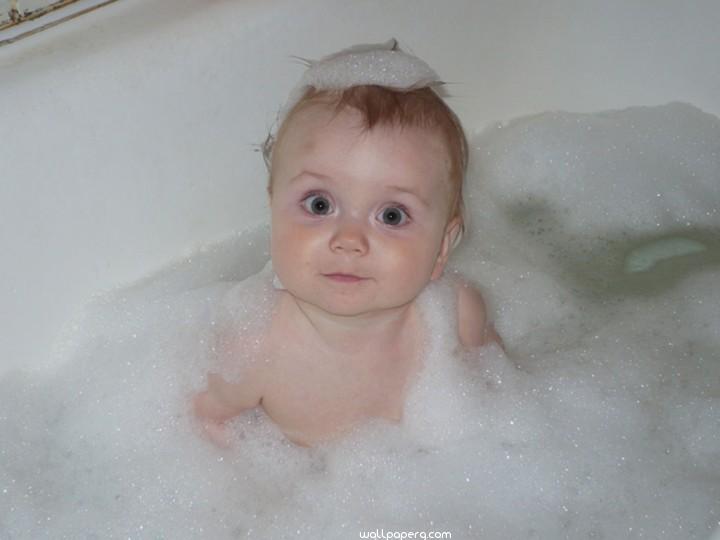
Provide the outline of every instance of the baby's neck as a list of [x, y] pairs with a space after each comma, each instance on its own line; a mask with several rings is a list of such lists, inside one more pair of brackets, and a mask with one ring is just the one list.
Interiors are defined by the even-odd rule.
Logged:
[[405, 334], [405, 330], [410, 326], [415, 317], [414, 301], [395, 308], [354, 316], [343, 316], [329, 313], [313, 305], [305, 303], [293, 297], [294, 303], [297, 307], [301, 320], [310, 325], [322, 342], [330, 349], [335, 352], [345, 354], [354, 354], [361, 353], [371, 347], [386, 349], [396, 346]]

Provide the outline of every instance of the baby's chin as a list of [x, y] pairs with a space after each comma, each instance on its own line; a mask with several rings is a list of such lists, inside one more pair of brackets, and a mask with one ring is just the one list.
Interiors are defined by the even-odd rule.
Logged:
[[300, 303], [311, 307], [330, 316], [348, 318], [358, 318], [358, 319], [380, 315], [404, 308], [412, 304], [417, 296], [374, 302], [363, 298], [355, 299], [349, 299], [345, 298], [337, 299], [320, 298], [309, 296], [296, 295], [288, 291]]

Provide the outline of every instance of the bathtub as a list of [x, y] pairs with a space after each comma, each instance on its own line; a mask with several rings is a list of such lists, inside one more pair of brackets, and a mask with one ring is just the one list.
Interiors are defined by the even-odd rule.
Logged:
[[2, 192], [2, 327], [0, 370], [36, 366], [50, 358], [61, 328], [92, 295], [122, 283], [128, 283], [201, 246], [266, 219], [265, 170], [255, 145], [262, 141], [301, 69], [291, 56], [314, 58], [354, 42], [379, 42], [392, 35], [439, 70], [456, 96], [453, 105], [468, 127], [547, 110], [589, 111], [683, 100], [714, 114], [720, 113], [720, 73], [715, 69], [720, 9], [713, 0], [681, 5], [671, 0], [634, 2], [462, 2], [382, 2], [256, 1], [126, 0], [0, 49]]
[[2, 245], [0, 375], [14, 369], [30, 370], [64, 362], [66, 349], [65, 332], [92, 297], [145, 276], [212, 243], [267, 221], [266, 172], [258, 149], [302, 69], [293, 55], [313, 59], [353, 43], [384, 41], [391, 37], [435, 67], [448, 83], [455, 111], [475, 131], [491, 123], [550, 110], [584, 112], [683, 101], [720, 116], [720, 73], [717, 69], [717, 52], [720, 48], [720, 5], [714, 0], [680, 3], [673, 0], [610, 1], [438, 1], [218, 0], [125, 0], [0, 49], [0, 126]]

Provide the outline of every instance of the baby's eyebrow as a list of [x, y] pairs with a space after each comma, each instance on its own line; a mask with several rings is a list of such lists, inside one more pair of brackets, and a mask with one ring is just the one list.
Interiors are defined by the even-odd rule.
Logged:
[[303, 170], [299, 174], [294, 177], [290, 179], [290, 183], [294, 182], [300, 179], [305, 176], [311, 176], [316, 179], [326, 182], [331, 181], [331, 177], [316, 172]]
[[392, 185], [386, 187], [390, 190], [408, 194], [418, 199], [424, 206], [429, 207], [431, 206], [430, 202], [424, 197], [420, 194], [414, 190], [400, 186]]

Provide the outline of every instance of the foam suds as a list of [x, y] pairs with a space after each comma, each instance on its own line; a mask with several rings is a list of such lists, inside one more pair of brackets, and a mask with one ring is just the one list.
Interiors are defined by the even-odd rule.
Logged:
[[[140, 284], [115, 292], [92, 306], [66, 343], [72, 354], [41, 373], [16, 372], [0, 378], [0, 538], [358, 538], [361, 531], [450, 531], [453, 538], [627, 538], [708, 539], [720, 521], [720, 291], [720, 120], [687, 105], [673, 105], [585, 115], [550, 112], [489, 129], [472, 140], [474, 168], [467, 194], [469, 232], [455, 257], [455, 267], [481, 284], [508, 350], [508, 358], [497, 347], [460, 355], [443, 339], [408, 401], [405, 426], [371, 423], [338, 443], [309, 450], [289, 444], [261, 412], [253, 411], [235, 420], [235, 449], [223, 452], [198, 437], [190, 419], [188, 399], [212, 364], [215, 328], [230, 321], [256, 321], [265, 309], [262, 290], [236, 281], [258, 271], [267, 260], [267, 229], [248, 231]], [[654, 259], [641, 273], [625, 271], [627, 256], [666, 238], [681, 238], [706, 248]], [[438, 336], [447, 335], [452, 315], [443, 313], [443, 288], [437, 285], [422, 298]]]

